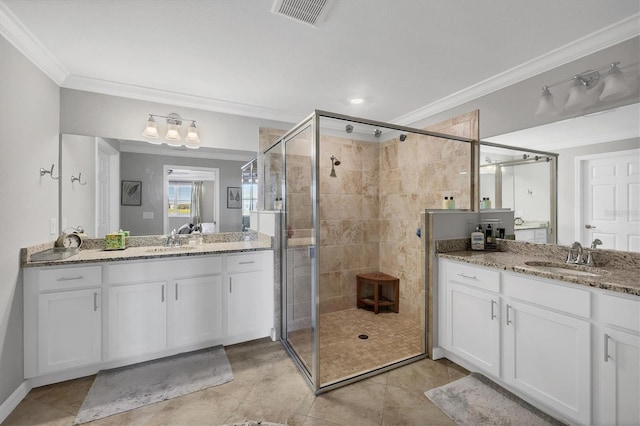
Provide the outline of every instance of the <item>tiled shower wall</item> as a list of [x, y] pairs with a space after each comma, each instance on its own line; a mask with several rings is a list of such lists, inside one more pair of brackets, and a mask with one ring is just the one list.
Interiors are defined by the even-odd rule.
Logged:
[[[470, 209], [471, 152], [469, 144], [444, 139], [412, 134], [403, 142], [395, 139], [380, 144], [330, 136], [321, 136], [319, 157], [320, 165], [320, 313], [349, 309], [356, 306], [356, 273], [380, 271], [400, 278], [400, 310], [421, 323], [424, 319], [424, 263], [422, 259], [422, 241], [415, 234], [421, 222], [420, 214], [426, 209], [441, 208], [443, 196], [454, 196], [457, 208]], [[427, 130], [470, 138], [478, 139], [478, 115], [477, 111], [432, 126]], [[298, 203], [305, 203], [302, 210], [310, 211], [308, 187], [295, 189], [303, 183], [299, 181], [289, 188], [290, 201], [294, 199], [294, 194], [300, 191]], [[260, 129], [261, 151], [278, 139], [277, 135], [285, 132], [269, 129]], [[342, 161], [336, 168], [336, 177], [330, 177], [332, 154]], [[303, 157], [295, 158], [295, 166], [310, 169], [310, 163], [304, 164]], [[305, 218], [297, 218], [301, 227]], [[293, 279], [297, 284], [306, 281]]]

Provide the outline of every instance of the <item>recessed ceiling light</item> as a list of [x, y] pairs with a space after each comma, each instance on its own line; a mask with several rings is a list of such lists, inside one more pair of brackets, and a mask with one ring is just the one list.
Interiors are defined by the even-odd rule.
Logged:
[[350, 101], [350, 103], [355, 105], [362, 104], [364, 101], [364, 99], [360, 98], [352, 98]]

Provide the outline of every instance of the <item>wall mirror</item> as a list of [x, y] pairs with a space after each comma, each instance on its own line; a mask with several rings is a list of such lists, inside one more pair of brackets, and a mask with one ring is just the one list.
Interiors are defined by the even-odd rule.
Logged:
[[[89, 237], [99, 237], [119, 229], [129, 230], [133, 236], [163, 235], [195, 222], [201, 224], [204, 232], [222, 232], [239, 231], [243, 229], [242, 209], [227, 209], [226, 197], [227, 187], [242, 187], [242, 167], [255, 156], [255, 152], [216, 149], [203, 147], [193, 150], [187, 148], [152, 145], [145, 142], [117, 140], [93, 136], [62, 134], [60, 138], [60, 205], [59, 217], [60, 229], [82, 226]], [[123, 200], [121, 193], [124, 181], [129, 189], [135, 187], [141, 192]]]

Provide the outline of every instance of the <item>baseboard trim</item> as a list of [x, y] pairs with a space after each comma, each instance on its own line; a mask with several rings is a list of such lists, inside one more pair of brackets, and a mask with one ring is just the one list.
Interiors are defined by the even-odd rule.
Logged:
[[24, 380], [18, 387], [0, 406], [0, 423], [4, 422], [6, 419], [26, 396], [29, 392], [31, 390], [31, 386], [28, 380]]

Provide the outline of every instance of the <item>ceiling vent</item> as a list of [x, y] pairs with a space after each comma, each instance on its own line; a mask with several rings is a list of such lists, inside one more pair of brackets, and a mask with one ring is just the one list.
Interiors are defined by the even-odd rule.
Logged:
[[317, 28], [326, 16], [333, 0], [274, 0], [272, 12], [306, 24]]

